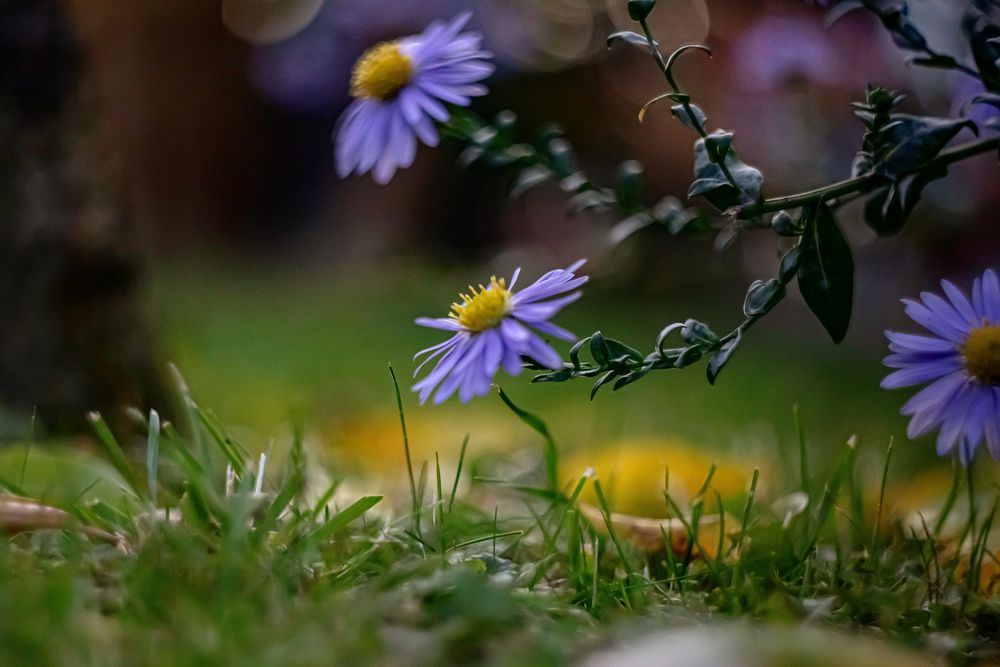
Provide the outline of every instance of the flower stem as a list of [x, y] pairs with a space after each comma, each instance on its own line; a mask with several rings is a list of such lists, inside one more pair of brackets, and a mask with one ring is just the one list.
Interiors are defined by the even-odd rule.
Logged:
[[[672, 58], [670, 64], [665, 60], [654, 38], [646, 20], [642, 18], [639, 22], [647, 41], [650, 51], [673, 93], [682, 94], [681, 90], [672, 74]], [[683, 99], [680, 103], [693, 127], [702, 139], [706, 139], [708, 134], [700, 119], [695, 115], [689, 100]], [[729, 183], [735, 190], [745, 197], [745, 192], [734, 177], [725, 161], [725, 156], [717, 162], [713, 161], [718, 167]], [[680, 52], [691, 47], [681, 47]], [[707, 51], [704, 47], [700, 48]]]

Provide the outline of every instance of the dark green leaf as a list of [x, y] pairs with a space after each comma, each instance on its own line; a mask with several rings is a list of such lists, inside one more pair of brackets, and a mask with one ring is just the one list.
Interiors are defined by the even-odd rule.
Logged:
[[767, 281], [758, 280], [754, 282], [749, 289], [744, 302], [744, 314], [748, 317], [758, 316], [768, 313], [785, 295], [785, 286], [779, 279], [771, 279]]
[[627, 364], [630, 362], [642, 362], [645, 358], [639, 351], [617, 340], [604, 338], [604, 343], [610, 356], [612, 362]]
[[812, 311], [824, 326], [835, 342], [840, 343], [846, 334], [852, 314], [854, 283], [854, 265], [851, 250], [832, 213], [825, 204], [821, 204], [808, 218], [805, 235], [801, 239], [798, 273], [798, 284], [804, 299]]
[[490, 125], [486, 125], [474, 131], [470, 138], [474, 144], [482, 146], [487, 146], [493, 143], [498, 136], [498, 132], [496, 128]]
[[552, 140], [548, 143], [547, 148], [551, 163], [551, 167], [559, 176], [564, 178], [577, 171], [574, 153], [572, 146], [569, 141], [560, 137]]
[[458, 158], [458, 164], [465, 169], [474, 164], [482, 158], [487, 153], [484, 149], [478, 146], [470, 145], [462, 151]]
[[722, 345], [709, 361], [706, 372], [709, 383], [714, 385], [719, 374], [731, 358], [742, 341], [742, 330], [737, 330], [735, 337]]
[[597, 364], [602, 367], [606, 367], [610, 363], [611, 357], [611, 353], [603, 336], [600, 332], [595, 332], [590, 339], [590, 349], [591, 355]]
[[938, 166], [884, 185], [871, 193], [866, 201], [864, 215], [866, 223], [882, 237], [896, 233], [901, 229], [919, 201], [926, 185], [947, 175], [947, 167]]
[[510, 110], [502, 110], [495, 115], [494, 122], [494, 126], [496, 127], [499, 139], [512, 143], [514, 131], [517, 123], [517, 117], [516, 113]]
[[693, 181], [688, 192], [688, 197], [691, 198], [704, 195], [723, 188], [731, 187], [729, 181], [724, 178], [716, 178], [703, 178]]
[[595, 383], [591, 390], [590, 399], [592, 402], [600, 388], [611, 381], [617, 376], [617, 371], [611, 370], [600, 377]]
[[592, 185], [582, 171], [577, 171], [561, 179], [559, 185], [564, 192], [571, 193], [589, 192], [593, 190]]
[[891, 123], [882, 130], [892, 147], [885, 156], [875, 167], [875, 172], [890, 178], [918, 169], [937, 156], [954, 137], [964, 128], [977, 132], [976, 125], [971, 120], [915, 116], [907, 114], [893, 114]]
[[903, 49], [919, 51], [926, 49], [927, 43], [924, 36], [908, 17], [908, 8], [904, 2], [896, 7], [877, 13], [883, 24], [892, 34], [892, 38], [896, 45]]
[[800, 236], [804, 231], [799, 221], [797, 221], [786, 211], [780, 211], [774, 215], [771, 221], [771, 227], [776, 234], [783, 237], [793, 237]]
[[626, 375], [619, 378], [615, 383], [611, 391], [616, 391], [642, 378], [652, 370], [652, 366], [648, 365], [638, 370], [631, 372]]
[[584, 211], [598, 209], [604, 209], [614, 204], [614, 200], [597, 190], [586, 190], [571, 197], [567, 202], [566, 206], [567, 210], [573, 213], [578, 213]]
[[572, 379], [572, 369], [562, 369], [562, 370], [541, 374], [532, 378], [531, 382], [535, 383], [548, 382], [563, 382]]
[[697, 105], [691, 104], [677, 104], [671, 107], [671, 113], [683, 124], [687, 127], [696, 131], [700, 128], [704, 128], [707, 118], [706, 114]]
[[717, 344], [719, 340], [718, 336], [705, 324], [696, 320], [690, 319], [685, 322], [680, 334], [683, 341], [690, 345], [696, 345], [702, 347], [711, 347]]
[[978, 70], [987, 89], [996, 92], [1000, 92], [1000, 44], [997, 40], [1000, 35], [1000, 10], [996, 6], [990, 7], [988, 2], [968, 2], [962, 24]]
[[909, 58], [907, 61], [909, 63], [931, 68], [944, 69], [952, 69], [956, 68], [958, 64], [953, 57], [942, 54], [936, 54], [932, 56], [917, 56]]
[[677, 368], [683, 368], [699, 361], [703, 356], [703, 351], [698, 347], [693, 346], [684, 349], [675, 360], [674, 365]]
[[797, 246], [788, 251], [782, 258], [779, 269], [779, 278], [783, 283], [787, 284], [794, 278], [797, 273], [801, 254], [801, 248]]
[[864, 7], [863, 3], [857, 0], [848, 0], [837, 4], [829, 11], [824, 19], [824, 28], [828, 30], [838, 21], [850, 12]]
[[619, 165], [617, 175], [616, 195], [618, 203], [623, 207], [627, 209], [638, 204], [640, 196], [639, 185], [644, 170], [641, 163], [635, 160], [627, 160]]
[[708, 156], [711, 161], [715, 163], [721, 163], [725, 157], [730, 151], [733, 139], [733, 133], [718, 130], [708, 135], [705, 139], [705, 144]]
[[552, 173], [544, 167], [540, 166], [534, 166], [522, 170], [517, 173], [512, 180], [508, 192], [508, 196], [512, 198], [517, 198], [521, 196], [531, 189], [548, 180], [552, 177]]
[[579, 370], [581, 369], [581, 364], [579, 358], [579, 354], [583, 347], [589, 343], [590, 338], [585, 338], [575, 343], [570, 349], [569, 356], [574, 369]]
[[641, 214], [635, 214], [615, 224], [609, 232], [608, 237], [612, 245], [617, 245], [623, 242], [639, 231], [649, 226], [652, 222], [647, 215]]
[[643, 47], [648, 47], [648, 42], [644, 36], [634, 32], [628, 31], [620, 31], [612, 34], [607, 37], [607, 44], [608, 48], [612, 47], [615, 42], [622, 42]]
[[690, 214], [695, 209], [689, 209], [674, 217], [669, 223], [668, 228], [671, 234], [684, 234], [686, 235], [703, 234], [712, 230], [711, 221], [707, 216]]
[[627, 5], [627, 9], [630, 17], [635, 21], [642, 21], [650, 14], [656, 4], [656, 0], [628, 0]]
[[760, 200], [762, 196], [763, 176], [760, 171], [742, 162], [732, 149], [727, 153], [724, 163], [740, 189], [739, 191], [730, 183], [718, 164], [712, 162], [709, 158], [704, 140], [700, 139], [695, 143], [694, 181], [688, 193], [688, 197], [703, 196], [718, 210], [725, 211], [733, 207], [752, 204]]
[[652, 212], [656, 223], [665, 226], [671, 234], [690, 234], [706, 232], [712, 228], [707, 217], [700, 215], [696, 209], [683, 207], [680, 201], [671, 195], [661, 200], [653, 207]]

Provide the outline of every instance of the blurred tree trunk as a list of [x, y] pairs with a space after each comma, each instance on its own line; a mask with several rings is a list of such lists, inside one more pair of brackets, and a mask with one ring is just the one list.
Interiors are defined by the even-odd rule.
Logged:
[[0, 403], [6, 413], [30, 415], [34, 409], [47, 429], [62, 432], [84, 428], [86, 412], [99, 409], [114, 421], [123, 405], [162, 405], [163, 385], [141, 299], [142, 262], [136, 247], [136, 229], [110, 173], [110, 161], [96, 130], [94, 104], [86, 92], [86, 67], [65, 6], [57, 0], [0, 0], [0, 303]]

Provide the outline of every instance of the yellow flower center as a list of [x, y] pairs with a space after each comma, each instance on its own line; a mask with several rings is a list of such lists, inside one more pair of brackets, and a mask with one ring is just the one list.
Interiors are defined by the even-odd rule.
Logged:
[[357, 98], [367, 98], [379, 101], [385, 101], [395, 98], [403, 87], [411, 80], [414, 68], [412, 59], [401, 50], [398, 42], [385, 42], [372, 47], [361, 56], [355, 65], [351, 81], [351, 95]]
[[971, 332], [962, 348], [966, 367], [969, 373], [983, 384], [1000, 385], [1000, 325], [988, 325], [984, 324], [983, 326]]
[[477, 333], [498, 326], [503, 319], [510, 313], [511, 305], [511, 293], [506, 287], [505, 278], [498, 279], [493, 275], [487, 288], [480, 284], [478, 290], [470, 285], [468, 294], [461, 294], [462, 304], [456, 303], [452, 305], [450, 317], [455, 320], [468, 331]]

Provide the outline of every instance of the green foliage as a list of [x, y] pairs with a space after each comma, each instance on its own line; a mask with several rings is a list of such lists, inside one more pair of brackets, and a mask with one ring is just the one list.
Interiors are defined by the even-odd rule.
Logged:
[[850, 248], [829, 208], [821, 204], [809, 214], [805, 232], [801, 240], [798, 264], [798, 284], [804, 300], [829, 333], [834, 342], [840, 343], [846, 334], [852, 313], [854, 285], [854, 266]]
[[[712, 485], [714, 465], [688, 503], [679, 501], [664, 481], [664, 506], [680, 527], [663, 528], [661, 548], [637, 548], [615, 514], [601, 480], [588, 473], [561, 491], [536, 487], [537, 471], [503, 465], [509, 479], [476, 476], [467, 494], [455, 497], [462, 464], [446, 499], [439, 471], [436, 496], [430, 501], [419, 484], [417, 506], [376, 495], [338, 500], [337, 481], [325, 494], [309, 489], [317, 474], [299, 438], [288, 443], [286, 460], [267, 471], [245, 459], [237, 475], [227, 452], [200, 421], [198, 438], [211, 446], [198, 452], [193, 435], [148, 421], [146, 442], [159, 452], [157, 507], [150, 507], [149, 479], [113, 499], [85, 493], [63, 507], [94, 532], [32, 530], [0, 542], [0, 661], [4, 664], [359, 664], [561, 664], [579, 659], [623, 630], [667, 618], [689, 622], [726, 616], [871, 628], [893, 641], [935, 653], [960, 666], [998, 649], [995, 629], [1000, 621], [1000, 605], [982, 585], [984, 571], [995, 566], [988, 544], [997, 503], [967, 511], [968, 550], [941, 531], [884, 519], [883, 497], [893, 494], [887, 453], [874, 505], [852, 503], [859, 473], [853, 439], [819, 482], [781, 498], [779, 489], [799, 486], [749, 471], [747, 496], [725, 507]], [[691, 345], [717, 341], [702, 323], [689, 322], [679, 334]], [[505, 399], [515, 414], [556, 446], [542, 419], [524, 412]], [[624, 351], [604, 337], [594, 345], [609, 362]], [[599, 506], [588, 510], [579, 497], [586, 484], [593, 485]], [[137, 470], [154, 458], [147, 454], [124, 462]], [[967, 487], [973, 504], [978, 497], [959, 474], [955, 490]], [[712, 529], [702, 519], [728, 510]], [[477, 461], [480, 474], [492, 470], [488, 461]], [[803, 482], [815, 474], [803, 465]]]

